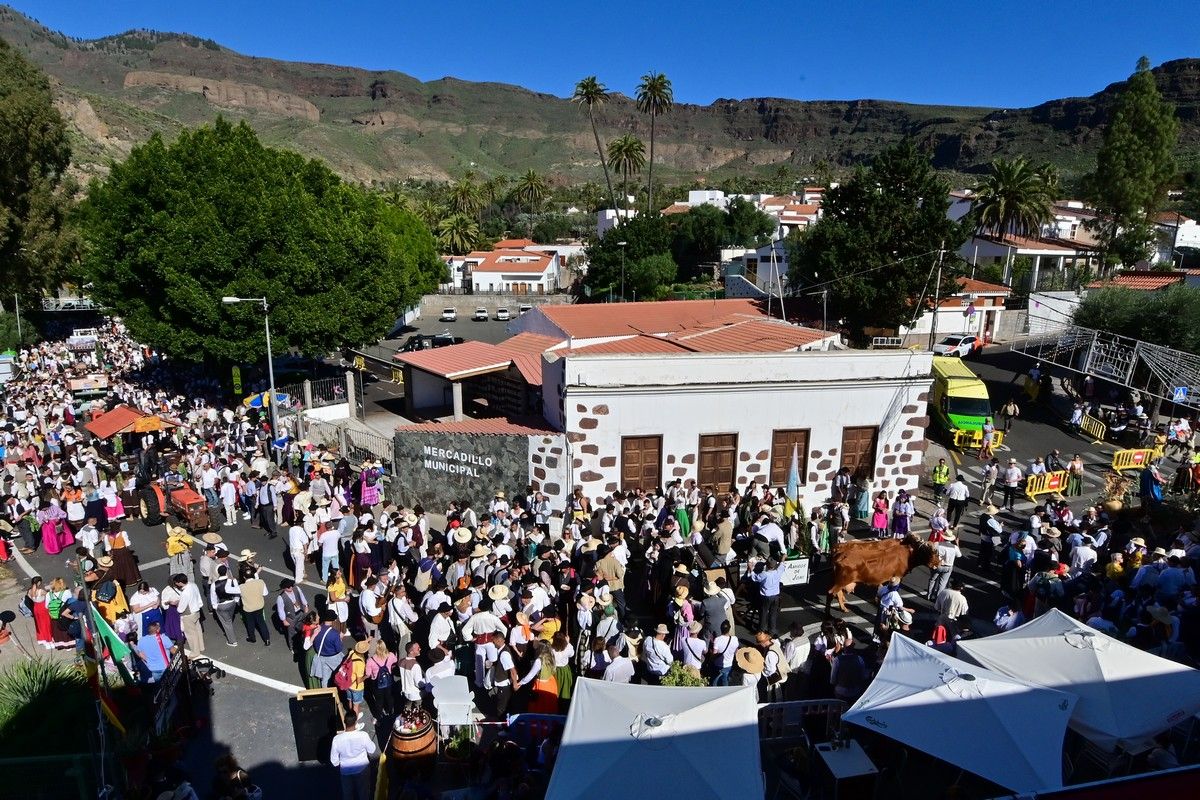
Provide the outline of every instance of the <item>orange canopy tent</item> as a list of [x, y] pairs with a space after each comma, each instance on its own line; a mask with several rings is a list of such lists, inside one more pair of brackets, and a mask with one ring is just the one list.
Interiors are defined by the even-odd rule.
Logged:
[[166, 428], [175, 427], [179, 424], [158, 415], [148, 415], [127, 405], [120, 405], [115, 408], [98, 416], [85, 424], [85, 428], [97, 438], [105, 440], [122, 433], [144, 433], [162, 430]]

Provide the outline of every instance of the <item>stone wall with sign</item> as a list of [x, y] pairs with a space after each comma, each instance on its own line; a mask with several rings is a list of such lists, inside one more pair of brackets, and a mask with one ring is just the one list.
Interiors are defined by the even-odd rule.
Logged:
[[477, 509], [484, 507], [498, 489], [504, 490], [511, 497], [514, 492], [524, 490], [531, 482], [530, 450], [533, 439], [541, 446], [544, 439], [559, 440], [559, 436], [493, 435], [447, 433], [432, 431], [400, 431], [395, 434], [395, 477], [391, 494], [397, 502], [409, 505], [420, 503], [428, 509], [442, 511], [448, 502], [470, 498]]

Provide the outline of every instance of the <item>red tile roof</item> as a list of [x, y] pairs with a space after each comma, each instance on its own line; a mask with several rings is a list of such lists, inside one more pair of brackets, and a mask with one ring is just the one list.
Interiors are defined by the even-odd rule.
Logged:
[[497, 347], [513, 354], [522, 353], [534, 353], [539, 354], [563, 342], [563, 340], [555, 337], [535, 333], [523, 332], [498, 343]]
[[821, 207], [816, 204], [789, 204], [783, 208], [782, 214], [797, 215], [814, 215], [818, 213]]
[[1185, 281], [1186, 275], [1183, 271], [1126, 271], [1106, 279], [1098, 280], [1088, 284], [1086, 288], [1125, 288], [1146, 291], [1160, 290]]
[[533, 418], [511, 418], [497, 417], [493, 418], [467, 419], [460, 421], [430, 422], [401, 425], [396, 428], [396, 432], [436, 432], [484, 435], [546, 435], [559, 433], [547, 425], [544, 420]]
[[511, 354], [493, 345], [476, 341], [469, 341], [445, 347], [408, 353], [397, 353], [393, 359], [426, 372], [451, 380], [507, 369], [511, 362]]
[[960, 291], [964, 293], [975, 294], [1002, 294], [1007, 295], [1011, 293], [1011, 289], [1001, 284], [996, 284], [966, 277], [959, 277], [957, 281]]
[[671, 205], [663, 209], [660, 213], [663, 215], [672, 215], [690, 212], [691, 207], [688, 203], [676, 202]]
[[131, 429], [134, 423], [147, 415], [127, 405], [119, 405], [113, 409], [86, 423], [84, 427], [95, 436], [101, 439], [107, 439], [118, 433]]
[[525, 273], [542, 274], [551, 266], [552, 257], [543, 253], [524, 250], [498, 250], [488, 253], [480, 254], [472, 253], [467, 258], [472, 258], [478, 255], [484, 256], [473, 266], [473, 271], [488, 273]]
[[534, 387], [540, 387], [542, 383], [542, 353], [519, 353], [512, 356], [512, 363], [527, 384]]
[[492, 248], [494, 250], [506, 250], [504, 249], [521, 250], [538, 244], [530, 239], [505, 239], [495, 243]]
[[536, 308], [528, 314], [542, 314], [569, 338], [590, 338], [642, 334], [664, 334], [714, 324], [734, 314], [744, 314], [756, 317], [765, 317], [755, 301], [747, 299], [725, 299], [721, 300], [691, 300], [596, 304], [546, 305]]
[[1181, 225], [1192, 222], [1191, 218], [1177, 212], [1164, 211], [1157, 214], [1155, 218], [1158, 223], [1166, 225]]

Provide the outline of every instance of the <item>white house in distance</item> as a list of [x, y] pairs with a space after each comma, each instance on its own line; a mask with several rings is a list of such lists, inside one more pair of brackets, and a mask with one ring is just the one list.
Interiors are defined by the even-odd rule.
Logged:
[[[475, 251], [463, 256], [450, 256], [446, 258], [452, 285], [480, 293], [545, 294], [557, 291], [561, 264], [557, 250], [549, 246], [537, 245], [528, 240], [511, 240], [497, 244], [497, 249], [490, 251]], [[517, 245], [512, 247], [499, 247], [507, 244]]]
[[919, 316], [911, 327], [903, 326], [897, 331], [901, 337], [926, 336], [932, 332], [936, 314], [936, 331], [938, 338], [953, 335], [977, 335], [986, 342], [992, 342], [1005, 309], [1005, 301], [1011, 292], [1009, 287], [961, 276], [956, 282], [957, 286], [940, 298], [936, 310], [931, 307]]
[[[799, 462], [801, 500], [809, 508], [828, 499], [834, 475], [842, 465], [871, 480], [874, 489], [915, 490], [921, 475], [932, 355], [908, 350], [854, 351], [840, 347], [836, 335], [767, 318], [756, 302], [743, 300], [539, 306], [511, 324], [515, 336], [495, 346], [474, 342], [398, 356], [413, 403], [430, 402], [423, 416], [435, 418], [403, 426], [396, 432], [397, 458], [415, 462], [411, 473], [398, 476], [405, 499], [440, 502], [447, 497], [477, 496], [478, 487], [502, 488], [527, 482], [561, 508], [576, 485], [592, 498], [631, 488], [655, 489], [673, 480], [691, 480], [723, 490], [755, 482], [784, 486], [794, 452]], [[452, 399], [456, 420], [438, 420]], [[407, 416], [421, 416], [422, 408], [412, 408]]]

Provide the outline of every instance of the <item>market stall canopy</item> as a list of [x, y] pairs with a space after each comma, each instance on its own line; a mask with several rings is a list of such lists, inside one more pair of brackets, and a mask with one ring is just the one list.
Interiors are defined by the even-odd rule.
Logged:
[[1071, 719], [1071, 727], [1087, 739], [1110, 750], [1123, 743], [1127, 745], [1146, 740], [1200, 712], [1200, 671], [1146, 652], [1089, 627], [1054, 608], [1047, 613], [1015, 629], [984, 638], [959, 642], [960, 651], [970, 660], [1006, 675], [1019, 675], [1038, 684], [1076, 694], [1080, 698]]
[[624, 684], [581, 678], [576, 683], [561, 746], [546, 795], [548, 800], [563, 800], [617, 795], [696, 800], [724, 800], [731, 797], [731, 786], [739, 797], [764, 797], [764, 787], [761, 768], [756, 694], [753, 687], [690, 688]]
[[179, 423], [162, 417], [159, 415], [148, 415], [135, 420], [129, 432], [140, 433], [155, 432], [170, 428], [178, 427]]
[[144, 413], [127, 405], [122, 404], [86, 423], [84, 427], [93, 435], [102, 440], [106, 440], [117, 434], [130, 431], [137, 422], [147, 417]]
[[929, 754], [1019, 793], [1057, 788], [1062, 785], [1062, 748], [1066, 727], [1077, 698], [1073, 694], [1057, 691], [970, 664], [895, 634], [879, 672], [863, 696], [841, 718]]

